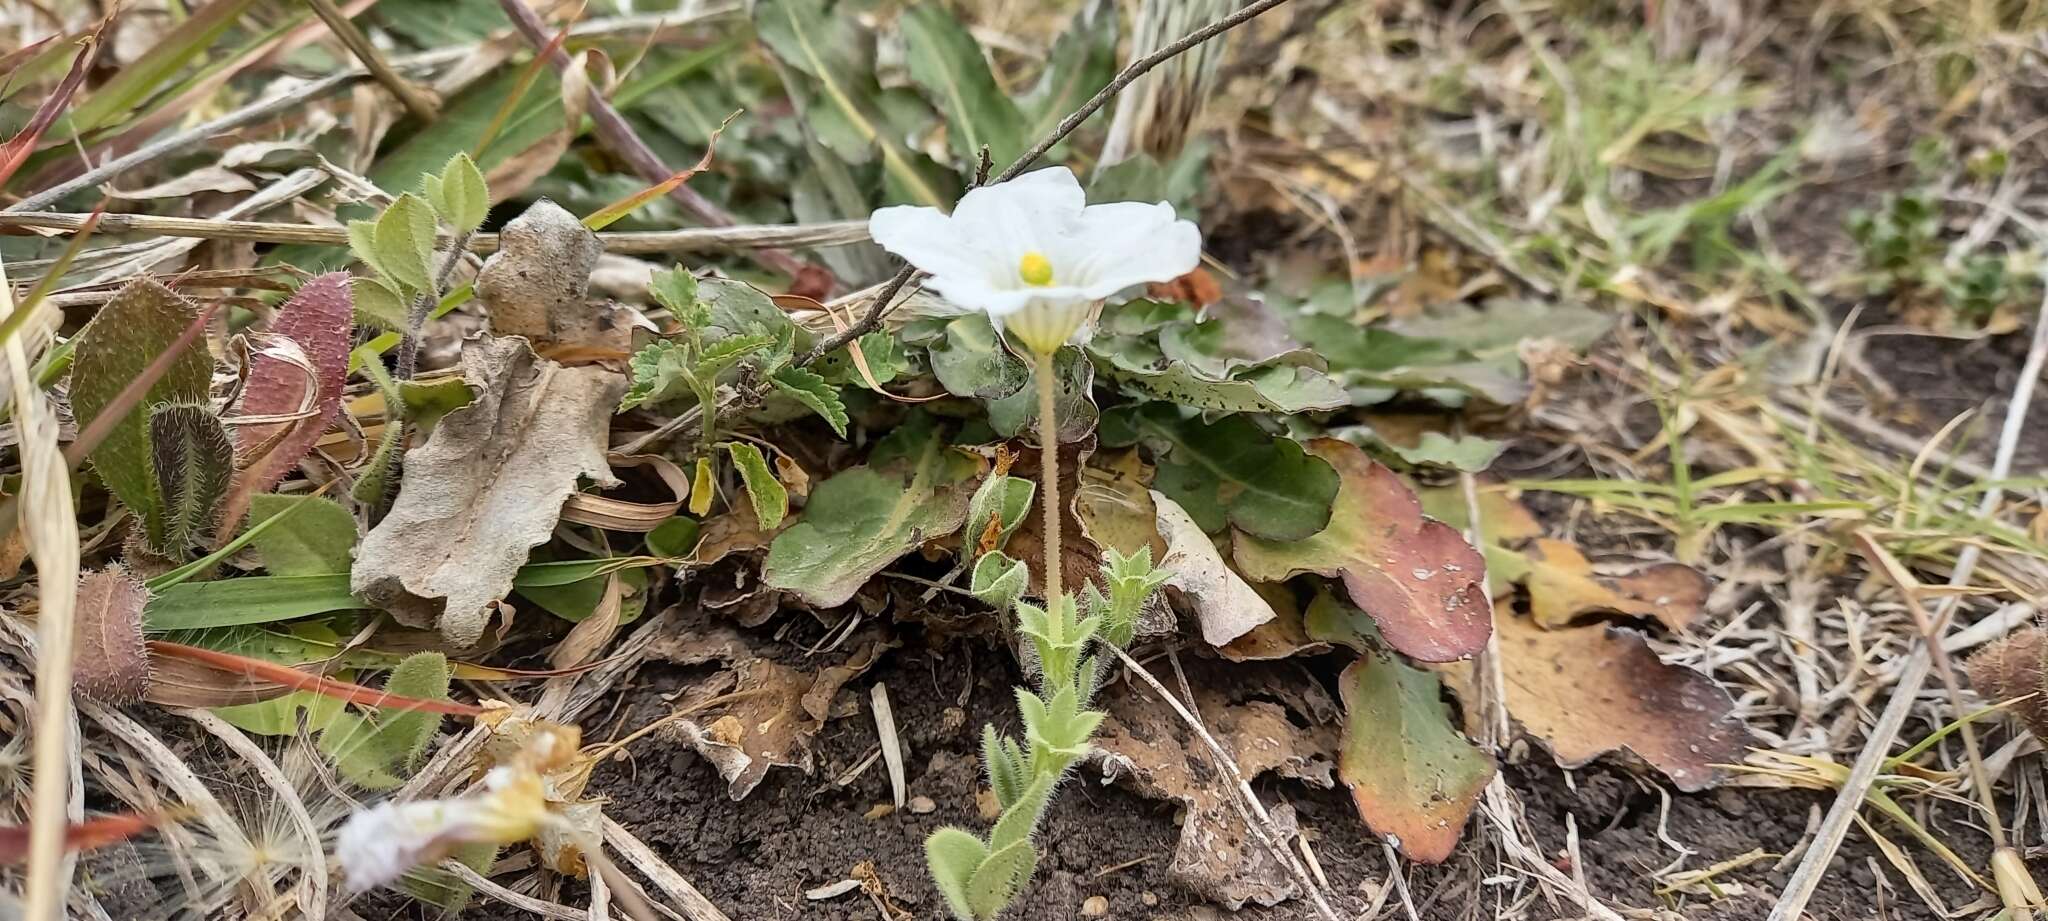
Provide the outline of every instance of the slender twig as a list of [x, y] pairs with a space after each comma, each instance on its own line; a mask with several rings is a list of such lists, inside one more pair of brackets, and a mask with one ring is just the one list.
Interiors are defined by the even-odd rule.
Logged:
[[[1824, 818], [1821, 829], [1787, 883], [1767, 921], [1793, 921], [1800, 918], [1862, 806], [1868, 792], [1915, 703], [1932, 667], [1929, 645], [1939, 637], [1918, 643], [1899, 677], [1890, 698]], [[2048, 297], [2036, 315], [2032, 341], [2009, 404], [1987, 481], [1991, 484], [1978, 504], [1977, 518], [1990, 519], [1996, 512], [2005, 492], [2001, 484], [2009, 475], [2037, 384], [2048, 361]], [[1979, 545], [1971, 542], [1960, 551], [1948, 583], [1951, 587], [1966, 585], [1982, 553]], [[1945, 628], [1961, 596], [1946, 596], [1933, 618], [1937, 628]]]
[[[595, 234], [609, 253], [633, 255], [741, 250], [763, 247], [812, 247], [846, 245], [868, 240], [867, 223], [864, 219], [814, 223], [751, 225], [641, 232], [600, 232]], [[346, 228], [293, 223], [154, 216], [139, 214], [109, 214], [102, 217], [97, 229], [101, 233], [136, 232], [167, 236], [274, 243], [298, 243], [334, 246], [348, 246]], [[81, 231], [92, 215], [73, 212], [0, 213], [0, 228], [46, 228], [67, 231]], [[467, 249], [477, 253], [491, 253], [500, 247], [498, 234], [475, 233]], [[443, 243], [453, 238], [443, 235]]]
[[[665, 164], [610, 103], [599, 87], [593, 86], [588, 90], [588, 114], [599, 140], [605, 148], [621, 159], [646, 181], [661, 184], [677, 172]], [[669, 190], [668, 195], [699, 221], [715, 227], [728, 227], [739, 223], [730, 213], [687, 185], [678, 184]], [[539, 16], [521, 0], [500, 0], [500, 4], [519, 33], [536, 49], [545, 48], [551, 39]], [[795, 278], [812, 266], [789, 251], [778, 248], [764, 248], [751, 251], [748, 256], [765, 268]], [[574, 64], [566, 53], [557, 47], [547, 58], [558, 73], [567, 71]]]
[[332, 0], [306, 0], [307, 4], [378, 82], [390, 90], [414, 116], [424, 121], [433, 121], [438, 115], [438, 103], [430, 94], [416, 86], [396, 71], [368, 38]]
[[[1061, 121], [1049, 134], [1005, 168], [994, 180], [998, 183], [1014, 179], [1065, 138], [1136, 79], [1166, 61], [1284, 3], [1289, 0], [1259, 0], [1230, 15], [1194, 31], [1151, 54], [1132, 62], [1099, 92]], [[902, 290], [911, 282], [918, 271], [906, 264], [881, 288], [859, 320], [822, 341], [795, 362], [803, 367], [880, 328], [881, 323]], [[635, 453], [693, 428], [701, 417], [693, 412], [674, 418], [653, 431], [634, 439], [623, 450]], [[721, 416], [748, 408], [765, 399], [770, 385], [763, 381], [748, 381], [717, 410]], [[520, 5], [519, 0], [500, 0], [509, 7]]]

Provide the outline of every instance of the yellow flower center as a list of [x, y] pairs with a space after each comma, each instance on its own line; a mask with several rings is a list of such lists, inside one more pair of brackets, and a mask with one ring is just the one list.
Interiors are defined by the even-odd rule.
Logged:
[[1020, 278], [1027, 285], [1035, 287], [1044, 287], [1053, 283], [1053, 268], [1051, 263], [1042, 253], [1032, 251], [1024, 254], [1020, 260], [1018, 269]]

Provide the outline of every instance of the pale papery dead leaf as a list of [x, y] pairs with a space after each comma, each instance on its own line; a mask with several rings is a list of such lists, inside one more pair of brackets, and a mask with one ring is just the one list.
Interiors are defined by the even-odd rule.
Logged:
[[489, 316], [492, 331], [498, 334], [524, 336], [541, 352], [564, 346], [601, 352], [627, 352], [631, 344], [630, 319], [609, 308], [594, 308], [586, 304], [590, 275], [602, 251], [602, 242], [572, 214], [544, 197], [529, 207], [500, 231], [500, 250], [487, 259], [474, 284], [477, 296]]
[[1220, 648], [1275, 618], [1274, 609], [1222, 559], [1210, 537], [1175, 500], [1155, 490], [1150, 494], [1156, 511], [1157, 531], [1167, 544], [1167, 551], [1159, 558], [1158, 567], [1173, 574], [1164, 585], [1182, 598], [1198, 619], [1204, 641]]
[[425, 445], [407, 451], [401, 488], [390, 512], [361, 542], [352, 572], [352, 589], [410, 626], [435, 626], [454, 643], [467, 645], [482, 636], [492, 608], [511, 591], [513, 577], [532, 549], [551, 538], [564, 502], [584, 477], [604, 487], [615, 483], [605, 449], [611, 415], [628, 384], [623, 375], [598, 367], [567, 368], [537, 356], [523, 338], [471, 337], [462, 354], [463, 377], [475, 395], [470, 403], [444, 416]]

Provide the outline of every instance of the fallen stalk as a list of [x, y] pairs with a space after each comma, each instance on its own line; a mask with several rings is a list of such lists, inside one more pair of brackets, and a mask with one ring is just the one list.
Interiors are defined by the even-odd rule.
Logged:
[[[606, 251], [622, 255], [730, 251], [778, 247], [814, 247], [847, 245], [868, 240], [866, 222], [852, 220], [803, 224], [738, 225], [665, 231], [601, 232], [597, 234]], [[218, 240], [348, 246], [346, 228], [293, 223], [170, 217], [135, 214], [103, 215], [96, 226], [99, 233], [136, 232], [166, 236]], [[74, 232], [86, 230], [91, 214], [71, 212], [0, 212], [0, 228], [37, 228]], [[467, 247], [471, 253], [492, 253], [500, 247], [496, 233], [475, 234]], [[440, 243], [452, 242], [453, 235], [442, 234]]]

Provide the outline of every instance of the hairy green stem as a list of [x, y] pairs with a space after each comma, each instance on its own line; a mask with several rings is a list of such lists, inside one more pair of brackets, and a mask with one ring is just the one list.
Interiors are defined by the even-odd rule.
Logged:
[[1048, 604], [1062, 595], [1060, 496], [1058, 477], [1058, 428], [1056, 420], [1055, 362], [1053, 352], [1042, 352], [1035, 355], [1039, 410], [1038, 421], [1041, 452], [1041, 478], [1045, 564], [1043, 579]]

